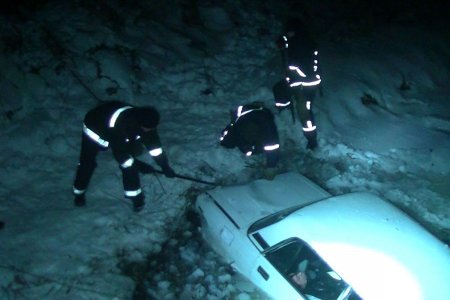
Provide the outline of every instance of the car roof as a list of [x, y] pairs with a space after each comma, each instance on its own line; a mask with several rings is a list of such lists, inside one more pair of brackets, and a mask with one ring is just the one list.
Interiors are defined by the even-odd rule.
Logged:
[[232, 215], [235, 223], [239, 225], [243, 230], [247, 230], [250, 225], [256, 221], [266, 216], [290, 207], [311, 203], [331, 196], [330, 194], [302, 175], [292, 172], [277, 175], [274, 180], [269, 180], [261, 179], [246, 184], [217, 188], [208, 192], [214, 200], [218, 202], [224, 209]]
[[374, 195], [366, 193], [351, 193], [319, 201], [300, 209], [278, 223], [259, 231], [270, 246], [286, 238], [297, 237], [305, 241], [364, 299], [450, 299], [450, 252], [447, 246], [400, 210], [386, 201]]

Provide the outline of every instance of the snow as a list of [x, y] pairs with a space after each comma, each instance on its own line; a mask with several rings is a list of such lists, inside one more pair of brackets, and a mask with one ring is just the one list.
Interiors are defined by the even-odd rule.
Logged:
[[[82, 118], [100, 100], [122, 99], [135, 105], [154, 105], [161, 113], [160, 136], [175, 172], [226, 185], [241, 184], [261, 177], [264, 157], [246, 158], [236, 150], [222, 149], [218, 144], [219, 133], [229, 120], [228, 111], [238, 105], [252, 101], [262, 101], [273, 109], [272, 86], [282, 75], [274, 42], [281, 28], [281, 20], [294, 10], [286, 11], [287, 3], [274, 1], [120, 1], [80, 1], [41, 1], [37, 4], [20, 1], [0, 14], [0, 86], [1, 90], [0, 155], [3, 170], [0, 174], [0, 220], [6, 224], [0, 231], [0, 299], [266, 299], [261, 293], [227, 265], [204, 243], [186, 213], [197, 194], [212, 187], [189, 181], [157, 175], [141, 176], [148, 206], [140, 214], [133, 213], [129, 203], [124, 200], [120, 172], [110, 152], [102, 153], [87, 195], [88, 207], [74, 208], [71, 188], [79, 153]], [[375, 10], [355, 4], [357, 11], [336, 6], [332, 1], [306, 1], [297, 13], [309, 16], [322, 46], [320, 50], [323, 73], [323, 96], [316, 99], [313, 107], [318, 125], [319, 149], [307, 152], [299, 123], [293, 125], [288, 110], [276, 114], [282, 154], [279, 172], [296, 171], [311, 179], [333, 195], [356, 191], [372, 192], [400, 207], [445, 241], [450, 241], [450, 111], [449, 98], [450, 48], [446, 14], [437, 1], [426, 6], [380, 3]]]

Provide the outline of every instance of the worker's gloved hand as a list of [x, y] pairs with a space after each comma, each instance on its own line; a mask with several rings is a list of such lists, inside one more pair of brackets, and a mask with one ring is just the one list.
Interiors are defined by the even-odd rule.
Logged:
[[138, 160], [135, 160], [135, 164], [139, 172], [143, 174], [147, 174], [154, 173], [155, 171], [155, 169], [150, 165], [145, 163]]
[[174, 171], [170, 166], [167, 166], [162, 169], [162, 170], [165, 176], [169, 178], [172, 178], [176, 176], [174, 175], [176, 175]]

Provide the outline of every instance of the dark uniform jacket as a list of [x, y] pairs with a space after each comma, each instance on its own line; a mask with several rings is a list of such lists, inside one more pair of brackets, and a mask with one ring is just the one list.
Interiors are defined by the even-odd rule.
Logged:
[[287, 34], [282, 35], [278, 40], [278, 44], [283, 52], [283, 60], [286, 70], [286, 76], [288, 77], [288, 81], [291, 87], [300, 86], [314, 86], [319, 85], [321, 81], [320, 77], [318, 61], [319, 57], [318, 49], [316, 43], [307, 31], [302, 28], [297, 28], [295, 31], [295, 35], [291, 37]]
[[84, 121], [84, 133], [104, 148], [111, 148], [114, 156], [121, 166], [131, 158], [136, 155], [136, 149], [144, 145], [147, 150], [154, 159], [163, 169], [168, 166], [167, 157], [163, 152], [159, 136], [155, 128], [146, 132], [143, 131], [134, 115], [135, 108], [128, 104], [121, 102], [107, 102], [89, 111], [86, 115]]
[[248, 156], [255, 154], [265, 153], [267, 156], [267, 167], [273, 167], [277, 164], [279, 156], [279, 139], [277, 130], [273, 115], [268, 109], [260, 105], [250, 104], [249, 105], [239, 106], [235, 114], [235, 120], [228, 125], [222, 132], [220, 143], [223, 147], [231, 148], [238, 147], [240, 151]]

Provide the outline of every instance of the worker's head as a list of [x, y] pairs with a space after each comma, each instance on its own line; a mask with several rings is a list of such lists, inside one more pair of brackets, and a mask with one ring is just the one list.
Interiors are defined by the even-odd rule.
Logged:
[[289, 19], [285, 24], [284, 31], [287, 32], [294, 32], [298, 29], [303, 27], [301, 26], [304, 26], [300, 20], [296, 18], [291, 18], [293, 19]]
[[306, 30], [306, 26], [304, 22], [298, 18], [291, 18], [293, 19], [289, 19], [286, 23], [284, 29], [285, 34], [286, 34], [291, 37], [298, 34], [302, 35], [305, 30]]
[[154, 107], [148, 106], [143, 106], [145, 107], [140, 107], [136, 109], [136, 118], [139, 124], [142, 128], [151, 129], [156, 128], [159, 123], [160, 117], [159, 113], [158, 112]]

